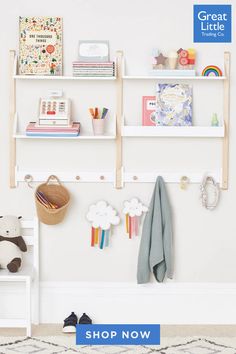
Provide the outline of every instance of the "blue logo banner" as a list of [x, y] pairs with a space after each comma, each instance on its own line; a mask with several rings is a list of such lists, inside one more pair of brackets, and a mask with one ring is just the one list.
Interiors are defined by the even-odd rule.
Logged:
[[231, 5], [194, 5], [194, 12], [193, 16], [194, 26], [194, 42], [206, 42], [204, 43], [219, 42], [224, 43], [231, 42]]
[[91, 325], [77, 325], [76, 330], [76, 344], [79, 345], [160, 345], [160, 324], [114, 324], [101, 324], [103, 325], [95, 324]]

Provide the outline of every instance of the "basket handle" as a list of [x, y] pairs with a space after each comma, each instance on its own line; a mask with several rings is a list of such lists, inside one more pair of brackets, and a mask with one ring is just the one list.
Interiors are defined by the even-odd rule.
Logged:
[[48, 184], [52, 181], [55, 181], [56, 180], [59, 185], [61, 185], [61, 181], [59, 179], [56, 175], [50, 175], [47, 180], [46, 183], [47, 184]]

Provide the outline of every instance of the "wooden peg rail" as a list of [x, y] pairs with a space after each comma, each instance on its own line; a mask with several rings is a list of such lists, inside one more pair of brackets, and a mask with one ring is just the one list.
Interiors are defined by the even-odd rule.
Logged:
[[[16, 169], [16, 182], [25, 182], [28, 186], [32, 187], [33, 182], [34, 183], [42, 182], [46, 181], [49, 175], [56, 175], [60, 181], [64, 182], [79, 183], [112, 183], [115, 187], [116, 181], [116, 171], [100, 171], [100, 173], [94, 172], [75, 171], [75, 172], [48, 171], [43, 172], [35, 171], [31, 171], [30, 175], [27, 171], [23, 171]], [[187, 171], [183, 171], [178, 173], [170, 173], [163, 171], [156, 171], [148, 173], [138, 172], [127, 172], [122, 169], [120, 178], [123, 186], [125, 182], [126, 183], [154, 183], [157, 177], [158, 176], [162, 176], [166, 183], [172, 183], [179, 184], [183, 176], [187, 176], [189, 183], [201, 183], [205, 172], [197, 173], [187, 173]], [[221, 184], [221, 173], [216, 171], [207, 171], [207, 175], [208, 174], [213, 177], [215, 181]]]
[[[219, 173], [214, 173], [210, 174], [221, 184], [221, 189], [228, 189], [229, 161], [230, 99], [230, 52], [224, 52], [224, 77], [203, 77], [199, 76], [193, 77], [185, 77], [184, 80], [201, 80], [203, 84], [210, 80], [219, 80], [223, 82], [223, 126], [210, 133], [210, 128], [206, 130], [200, 127], [191, 127], [191, 130], [176, 134], [176, 130], [172, 129], [169, 132], [163, 129], [159, 135], [151, 133], [146, 129], [140, 129], [143, 127], [125, 127], [124, 123], [123, 104], [123, 84], [125, 80], [154, 80], [163, 79], [177, 82], [184, 79], [180, 77], [162, 77], [136, 76], [125, 76], [124, 69], [123, 51], [117, 51], [116, 56], [116, 77], [100, 79], [114, 80], [116, 87], [116, 133], [114, 136], [116, 144], [116, 166], [115, 171], [109, 172], [84, 172], [78, 173], [78, 171], [71, 173], [39, 172], [28, 169], [28, 171], [20, 171], [17, 166], [16, 161], [16, 123], [17, 119], [16, 100], [16, 80], [20, 79], [51, 80], [57, 79], [64, 80], [82, 80], [86, 78], [76, 78], [72, 76], [62, 77], [22, 76], [17, 74], [17, 58], [15, 50], [11, 50], [9, 55], [10, 93], [9, 126], [10, 155], [9, 170], [9, 182], [11, 188], [15, 188], [18, 182], [25, 182], [30, 185], [34, 182], [38, 182], [45, 181], [50, 174], [55, 174], [59, 176], [61, 181], [68, 182], [76, 182], [80, 183], [87, 182], [113, 183], [115, 188], [119, 189], [123, 187], [124, 183], [137, 183], [154, 182], [158, 173], [130, 173], [124, 172], [122, 154], [122, 145], [123, 139], [130, 137], [141, 136], [148, 138], [148, 136], [156, 136], [156, 138], [163, 136], [196, 137], [219, 137], [222, 141], [222, 167]], [[181, 176], [185, 175], [189, 177], [190, 183], [200, 183], [203, 174], [169, 173], [160, 173], [168, 183], [179, 183]], [[33, 178], [29, 180], [29, 176]]]
[[16, 167], [16, 182], [27, 182], [25, 183], [43, 182], [47, 180], [50, 175], [56, 175], [60, 181], [64, 182], [83, 183], [111, 183], [115, 184], [115, 173], [108, 171], [95, 172], [73, 171], [69, 172], [55, 171], [43, 171], [45, 172], [33, 171], [31, 169], [30, 174], [28, 171], [20, 170]]

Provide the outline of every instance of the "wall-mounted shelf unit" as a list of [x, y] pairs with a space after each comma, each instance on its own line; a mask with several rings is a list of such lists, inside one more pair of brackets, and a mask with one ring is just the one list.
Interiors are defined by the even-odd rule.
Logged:
[[[122, 105], [122, 116], [120, 116], [121, 132], [123, 138], [141, 138], [158, 138], [162, 137], [171, 138], [221, 138], [222, 144], [222, 168], [220, 172], [222, 175], [220, 179], [222, 189], [228, 189], [229, 150], [229, 128], [230, 106], [230, 52], [224, 52], [224, 76], [215, 77], [213, 76], [179, 76], [149, 75], [126, 75], [124, 65], [124, 58], [122, 61], [122, 65], [121, 69], [123, 82], [130, 81], [139, 81], [143, 82], [144, 80], [161, 81], [159, 82], [170, 81], [177, 83], [179, 82], [190, 81], [194, 83], [194, 81], [200, 81], [204, 85], [210, 82], [214, 83], [221, 82], [223, 85], [223, 122], [222, 126], [216, 127], [202, 127], [198, 126], [184, 127], [156, 127], [134, 126], [126, 125], [124, 117], [125, 113]], [[123, 95], [123, 85], [121, 89]]]
[[[19, 120], [16, 108], [16, 83], [18, 80], [22, 80], [31, 82], [32, 80], [49, 81], [91, 81], [91, 85], [93, 81], [106, 82], [116, 82], [117, 78], [116, 76], [110, 77], [86, 77], [64, 76], [51, 76], [29, 75], [18, 75], [17, 55], [15, 51], [11, 49], [10, 54], [10, 123], [9, 127], [10, 139], [10, 187], [15, 188], [18, 182], [22, 181], [22, 175], [19, 175], [16, 165], [16, 149], [18, 140], [28, 140], [35, 141], [44, 140], [51, 141], [55, 140], [72, 141], [116, 141], [116, 116], [113, 117], [113, 123], [109, 129], [110, 131], [106, 134], [101, 136], [97, 136], [82, 130], [81, 134], [77, 137], [64, 137], [42, 136], [28, 136], [23, 132], [18, 130]], [[98, 180], [102, 182], [103, 180], [104, 174], [95, 173], [91, 179], [91, 173], [84, 173], [82, 180], [92, 182]], [[72, 175], [63, 173], [62, 176], [62, 181], [70, 181]], [[106, 181], [114, 182], [114, 178], [109, 175], [106, 175]], [[41, 178], [47, 178], [48, 174], [41, 173]], [[42, 180], [39, 176], [39, 180]], [[25, 180], [24, 176], [23, 180]]]
[[[228, 189], [229, 137], [230, 95], [230, 52], [224, 52], [224, 76], [219, 77], [189, 76], [163, 76], [125, 75], [123, 53], [119, 50], [116, 55], [116, 77], [84, 77], [62, 76], [29, 76], [17, 74], [17, 56], [13, 49], [10, 53], [10, 155], [10, 187], [15, 187], [18, 182], [26, 181], [26, 176], [31, 176], [33, 181], [45, 181], [49, 174], [56, 174], [63, 182], [105, 182], [114, 183], [116, 188], [122, 188], [125, 182], [132, 183], [154, 182], [158, 174], [162, 175], [167, 183], [178, 183], [183, 173], [166, 173], [165, 171], [159, 171], [148, 173], [141, 173], [126, 172], [123, 166], [122, 149], [123, 139], [132, 137], [136, 138], [140, 137], [145, 138], [202, 138], [218, 138], [222, 139], [222, 169], [217, 172], [212, 172], [208, 171], [221, 185], [222, 189]], [[30, 137], [17, 130], [16, 105], [16, 80], [85, 80], [114, 81], [116, 85], [117, 96], [116, 99], [116, 116], [114, 119], [116, 126], [110, 134], [103, 136], [94, 136], [89, 134], [85, 134], [78, 137], [69, 138], [47, 137]], [[123, 102], [123, 86], [125, 82], [131, 80], [144, 81], [142, 80], [183, 82], [184, 81], [200, 81], [204, 84], [211, 82], [223, 82], [223, 125], [218, 127], [193, 126], [189, 127], [150, 127], [125, 125], [124, 121]], [[16, 140], [19, 139], [78, 140], [115, 140], [116, 146], [116, 167], [115, 171], [105, 172], [82, 172], [62, 173], [54, 171], [37, 172], [30, 169], [26, 171], [20, 171], [16, 165]], [[189, 173], [185, 170], [184, 174], [187, 175], [192, 183], [200, 183], [202, 178], [202, 173]]]

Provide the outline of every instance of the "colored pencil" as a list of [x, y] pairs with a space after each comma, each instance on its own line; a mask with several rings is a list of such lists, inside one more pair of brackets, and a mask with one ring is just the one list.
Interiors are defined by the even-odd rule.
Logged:
[[103, 120], [106, 116], [108, 111], [108, 109], [104, 107], [102, 110], [101, 120], [102, 118]]

